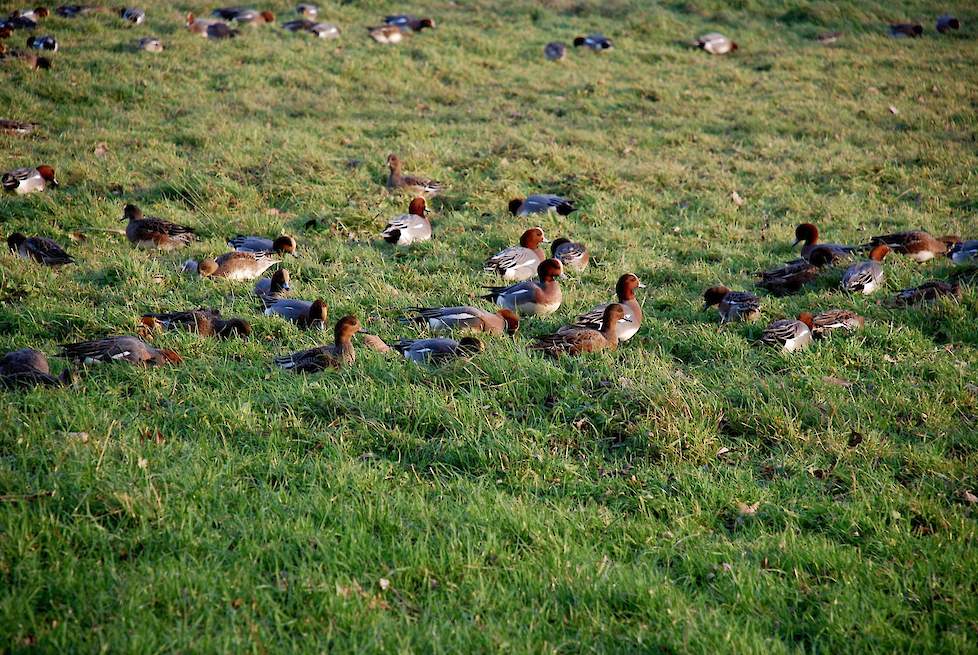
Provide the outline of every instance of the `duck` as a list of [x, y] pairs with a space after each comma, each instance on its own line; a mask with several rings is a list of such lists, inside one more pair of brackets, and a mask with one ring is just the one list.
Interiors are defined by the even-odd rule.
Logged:
[[156, 37], [142, 37], [136, 44], [137, 49], [148, 52], [155, 53], [163, 52], [164, 48], [162, 41]]
[[893, 252], [906, 255], [918, 263], [924, 263], [938, 256], [946, 255], [949, 247], [961, 240], [954, 236], [944, 236], [939, 239], [932, 236], [927, 232], [919, 230], [909, 231], [873, 237], [866, 247], [871, 248], [881, 244], [886, 246]]
[[255, 25], [275, 22], [275, 16], [273, 12], [267, 10], [263, 11], [259, 11], [254, 9], [237, 7], [229, 7], [227, 8], [220, 8], [213, 10], [212, 15], [227, 21], [231, 21], [243, 24], [251, 24]]
[[752, 321], [760, 318], [760, 299], [755, 295], [749, 292], [739, 291], [732, 291], [724, 285], [709, 287], [703, 294], [704, 299], [703, 312], [713, 306], [717, 306], [722, 323], [742, 321]]
[[285, 356], [275, 358], [274, 363], [283, 369], [306, 373], [318, 372], [330, 368], [339, 368], [343, 366], [353, 364], [355, 360], [355, 353], [352, 343], [353, 335], [362, 331], [360, 323], [354, 315], [347, 315], [338, 320], [334, 328], [334, 343], [301, 351]]
[[291, 289], [290, 284], [290, 275], [287, 269], [281, 268], [276, 270], [270, 278], [265, 278], [259, 279], [254, 288], [254, 292], [263, 302], [266, 306], [285, 297]]
[[724, 55], [736, 51], [739, 47], [737, 43], [731, 40], [723, 34], [714, 32], [705, 34], [694, 40], [693, 45], [698, 48], [703, 50], [710, 54], [717, 55]]
[[501, 309], [494, 313], [470, 306], [456, 306], [454, 307], [408, 307], [405, 311], [411, 314], [406, 320], [426, 325], [433, 331], [468, 330], [500, 335], [504, 333], [513, 337], [519, 329], [520, 321], [516, 313], [508, 309]]
[[42, 35], [44, 36], [28, 37], [26, 43], [28, 48], [53, 52], [57, 52], [59, 48], [59, 45], [55, 37], [51, 35]]
[[[643, 317], [642, 305], [635, 299], [635, 290], [646, 287], [634, 273], [625, 273], [619, 277], [616, 286], [617, 303], [623, 307], [624, 311], [623, 319], [616, 324], [616, 332], [618, 341], [626, 341], [632, 338], [641, 328]], [[601, 304], [594, 307], [589, 311], [578, 316], [573, 325], [560, 328], [558, 332], [572, 328], [582, 327], [599, 330], [603, 324], [604, 316], [609, 304]]]
[[127, 221], [126, 232], [127, 239], [135, 246], [148, 249], [156, 249], [168, 251], [184, 247], [196, 238], [196, 234], [193, 229], [152, 216], [144, 216], [141, 209], [132, 203], [125, 205], [122, 220]]
[[813, 324], [813, 316], [807, 312], [802, 312], [797, 319], [781, 319], [773, 321], [764, 329], [760, 341], [763, 344], [778, 347], [787, 352], [792, 352], [803, 349], [810, 345], [813, 340], [812, 328]]
[[919, 38], [923, 33], [923, 28], [920, 24], [904, 23], [897, 24], [891, 24], [889, 27], [890, 36], [897, 38]]
[[19, 136], [25, 136], [31, 134], [36, 131], [39, 126], [38, 123], [18, 121], [7, 119], [0, 119], [0, 133]]
[[119, 14], [121, 18], [135, 25], [141, 25], [145, 20], [145, 12], [141, 9], [133, 7], [124, 7], [119, 9]]
[[280, 262], [267, 253], [255, 253], [234, 251], [222, 255], [214, 259], [206, 259], [199, 262], [189, 260], [183, 264], [183, 272], [197, 273], [202, 277], [213, 277], [226, 278], [232, 280], [251, 280], [261, 276], [267, 269]]
[[372, 27], [368, 28], [368, 34], [376, 42], [387, 45], [399, 44], [404, 39], [404, 33], [399, 27], [391, 25], [381, 25], [383, 26]]
[[445, 187], [441, 183], [414, 175], [407, 175], [402, 173], [402, 164], [398, 156], [390, 153], [387, 160], [389, 171], [386, 186], [389, 191], [398, 190], [409, 193], [414, 196], [420, 196], [424, 198], [430, 198], [443, 192]]
[[467, 336], [458, 340], [442, 337], [419, 339], [402, 339], [393, 344], [392, 348], [410, 361], [420, 364], [424, 363], [443, 364], [458, 358], [468, 359], [484, 350], [484, 345], [478, 338]]
[[545, 45], [544, 52], [545, 58], [550, 61], [559, 61], [565, 59], [566, 55], [566, 47], [564, 43], [560, 42], [551, 42]]
[[533, 194], [523, 198], [514, 198], [510, 201], [508, 206], [510, 213], [514, 216], [525, 216], [531, 214], [555, 211], [558, 215], [566, 216], [577, 210], [572, 202], [558, 195], [550, 194]]
[[487, 259], [484, 264], [484, 271], [497, 274], [506, 280], [520, 281], [532, 278], [540, 263], [546, 259], [546, 255], [540, 244], [546, 242], [543, 230], [539, 226], [526, 230], [520, 237], [519, 245], [506, 248]]
[[419, 32], [425, 29], [435, 29], [435, 21], [430, 18], [421, 18], [410, 15], [391, 15], [385, 17], [383, 23], [389, 26], [395, 26], [402, 30], [407, 30], [413, 32]]
[[148, 344], [138, 337], [125, 335], [123, 336], [110, 336], [100, 339], [66, 344], [62, 344], [58, 356], [74, 361], [86, 364], [117, 361], [124, 361], [137, 365], [153, 365], [178, 364], [183, 361], [179, 354], [170, 349], [158, 349]]
[[202, 336], [216, 336], [222, 338], [228, 338], [235, 337], [246, 338], [252, 333], [252, 328], [249, 322], [240, 318], [222, 318], [219, 311], [210, 309], [195, 309], [195, 310], [161, 313], [146, 313], [141, 318], [141, 323], [145, 326], [151, 328], [159, 327], [164, 330], [183, 329], [196, 333]]
[[272, 302], [265, 308], [265, 316], [280, 316], [294, 323], [302, 329], [315, 329], [326, 330], [327, 323], [328, 308], [323, 300], [307, 301], [303, 300], [282, 298]]
[[898, 292], [889, 304], [894, 307], [905, 307], [934, 302], [943, 297], [954, 299], [960, 299], [963, 294], [959, 283], [951, 283], [935, 280], [930, 280], [916, 287], [904, 289]]
[[74, 259], [58, 244], [49, 238], [41, 237], [28, 237], [16, 231], [8, 237], [7, 242], [9, 249], [21, 258], [29, 259], [48, 266], [59, 266], [74, 263]]
[[50, 11], [45, 6], [39, 6], [34, 8], [19, 9], [10, 14], [9, 19], [25, 18], [36, 22], [50, 15]]
[[512, 310], [521, 316], [544, 316], [554, 313], [560, 307], [562, 300], [562, 292], [556, 278], [562, 275], [563, 267], [558, 259], [546, 259], [537, 266], [538, 280], [526, 280], [507, 287], [484, 287], [490, 292], [482, 297], [503, 308]]
[[832, 332], [841, 331], [851, 332], [864, 327], [865, 319], [853, 311], [841, 309], [831, 309], [815, 314], [812, 318], [811, 330], [814, 338], [818, 339], [829, 336]]
[[9, 388], [27, 388], [39, 386], [64, 386], [70, 384], [72, 380], [72, 373], [70, 368], [65, 368], [59, 378], [51, 375], [49, 364], [46, 356], [42, 352], [29, 348], [25, 348], [4, 354], [0, 359], [0, 387]]
[[297, 244], [294, 237], [287, 235], [283, 235], [275, 238], [274, 240], [256, 236], [245, 236], [239, 235], [226, 242], [240, 252], [273, 252], [280, 255], [289, 254], [297, 257]]
[[4, 62], [11, 62], [27, 66], [30, 70], [50, 70], [53, 64], [49, 58], [32, 53], [27, 53], [15, 51], [5, 52], [5, 46], [0, 42], [0, 59]]
[[795, 233], [796, 241], [791, 245], [794, 249], [800, 242], [802, 245], [801, 254], [803, 258], [811, 262], [818, 252], [823, 257], [829, 261], [825, 263], [834, 263], [839, 260], [850, 258], [856, 252], [857, 248], [846, 245], [826, 243], [819, 243], [819, 231], [813, 223], [801, 223], [796, 228]]
[[23, 15], [19, 15], [15, 13], [0, 21], [0, 27], [5, 28], [11, 31], [21, 29], [33, 30], [38, 26], [37, 16]]
[[340, 29], [334, 24], [322, 22], [316, 22], [312, 20], [304, 19], [289, 21], [282, 25], [284, 29], [294, 32], [301, 31], [305, 31], [315, 35], [319, 38], [326, 39], [338, 38], [340, 35]]
[[319, 10], [318, 6], [307, 3], [300, 3], [295, 8], [295, 13], [304, 18], [315, 20], [318, 16]]
[[843, 33], [839, 31], [831, 31], [820, 33], [816, 36], [816, 40], [823, 45], [828, 45], [836, 43], [843, 35]]
[[382, 238], [387, 242], [395, 245], [406, 246], [411, 244], [430, 240], [432, 236], [432, 229], [430, 221], [426, 216], [427, 210], [425, 201], [423, 197], [418, 197], [413, 199], [409, 205], [408, 214], [401, 214], [391, 219], [387, 224], [381, 234]]
[[44, 191], [48, 188], [56, 188], [60, 186], [53, 168], [48, 165], [40, 165], [35, 168], [20, 168], [4, 173], [0, 177], [0, 182], [4, 191], [18, 195]]
[[75, 18], [94, 13], [101, 13], [107, 11], [105, 7], [99, 6], [79, 5], [62, 5], [57, 8], [55, 13], [64, 18]]
[[960, 21], [955, 17], [948, 15], [942, 15], [937, 19], [936, 26], [937, 32], [944, 34], [954, 30], [960, 29]]
[[600, 52], [612, 49], [613, 45], [610, 39], [598, 33], [585, 36], [578, 36], [573, 41], [574, 47], [586, 47], [596, 52]]
[[978, 240], [966, 240], [953, 245], [946, 254], [955, 264], [973, 264], [978, 263]]
[[756, 286], [766, 290], [776, 296], [783, 296], [798, 293], [802, 287], [816, 279], [821, 272], [821, 267], [803, 258], [801, 258], [775, 268], [760, 272], [760, 279], [755, 282]]
[[217, 39], [234, 38], [241, 32], [231, 28], [225, 23], [218, 20], [212, 19], [197, 18], [193, 13], [188, 13], [186, 20], [187, 27], [190, 32], [209, 39]]
[[617, 327], [620, 321], [630, 322], [625, 316], [625, 309], [620, 303], [612, 303], [605, 308], [602, 316], [600, 330], [595, 328], [580, 326], [566, 326], [555, 333], [539, 337], [530, 347], [531, 350], [539, 350], [551, 356], [570, 355], [576, 355], [603, 350], [616, 350], [618, 345]]
[[551, 251], [553, 258], [559, 259], [565, 267], [575, 271], [580, 272], [586, 269], [588, 265], [590, 257], [587, 247], [582, 244], [573, 242], [566, 238], [561, 237], [555, 240], [551, 246]]
[[856, 263], [849, 267], [842, 276], [841, 285], [843, 290], [852, 293], [861, 293], [865, 295], [873, 293], [882, 283], [885, 277], [881, 264], [883, 260], [891, 251], [887, 245], [879, 244], [871, 249], [868, 260]]

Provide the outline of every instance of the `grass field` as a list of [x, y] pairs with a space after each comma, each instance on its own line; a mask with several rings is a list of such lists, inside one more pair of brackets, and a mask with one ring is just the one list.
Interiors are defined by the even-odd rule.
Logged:
[[[886, 294], [952, 272], [951, 263], [887, 259], [887, 290], [868, 298], [843, 296], [832, 279], [793, 298], [763, 297], [763, 322], [719, 328], [715, 312], [700, 312], [702, 289], [717, 283], [750, 289], [753, 271], [791, 259], [794, 225], [811, 219], [831, 242], [862, 242], [874, 234], [914, 228], [978, 238], [978, 45], [978, 8], [967, 2], [562, 0], [528, 3], [471, 0], [414, 6], [374, 2], [320, 6], [344, 31], [339, 41], [321, 41], [268, 25], [228, 42], [208, 42], [185, 31], [181, 16], [214, 8], [199, 2], [147, 2], [147, 25], [129, 28], [111, 16], [44, 22], [62, 44], [50, 73], [3, 67], [0, 117], [42, 122], [38, 137], [0, 139], [2, 170], [47, 163], [56, 167], [63, 188], [23, 198], [0, 197], [0, 231], [45, 235], [66, 244], [78, 264], [53, 271], [0, 253], [0, 348], [56, 351], [59, 343], [135, 331], [140, 313], [207, 305], [253, 320], [255, 338], [222, 342], [171, 332], [154, 340], [183, 354], [183, 366], [143, 370], [123, 365], [88, 368], [74, 387], [0, 394], [0, 652], [222, 652], [973, 652], [978, 651], [976, 507], [965, 492], [978, 493], [978, 292], [968, 287], [961, 302], [904, 311], [884, 307]], [[353, 312], [385, 339], [415, 333], [395, 320], [406, 305], [478, 302], [482, 261], [535, 224], [590, 245], [596, 264], [563, 280], [565, 304], [552, 318], [525, 321], [517, 339], [494, 338], [476, 359], [430, 370], [360, 349], [354, 367], [303, 377], [272, 368], [271, 357], [327, 340], [258, 313], [248, 284], [200, 280], [176, 272], [183, 258], [219, 255], [233, 234], [296, 234], [302, 256], [287, 260], [297, 298], [324, 297], [334, 318]], [[615, 279], [629, 270], [645, 281], [643, 330], [617, 352], [555, 362], [528, 353], [528, 342], [611, 296]], [[407, 207], [383, 189], [389, 152], [451, 188], [432, 203], [435, 240], [397, 252], [376, 238], [388, 218]], [[767, 320], [830, 307], [854, 308], [869, 319], [865, 330], [789, 356], [753, 345]], [[167, 256], [135, 250], [117, 233], [124, 203], [196, 228], [204, 237], [188, 251]], [[439, 26], [392, 48], [372, 43], [363, 29], [389, 12], [432, 14]], [[509, 198], [535, 191], [564, 193], [582, 208], [569, 218], [513, 219], [505, 209]], [[543, 60], [543, 45], [598, 30], [616, 41], [610, 53], [571, 52], [561, 64]], [[742, 46], [732, 57], [709, 57], [682, 42], [718, 28]], [[886, 22], [919, 19], [927, 31], [920, 40], [890, 40]], [[962, 32], [939, 38], [932, 20], [947, 10], [963, 20]], [[131, 44], [152, 33], [168, 46], [160, 55], [136, 52]], [[814, 42], [817, 32], [845, 31], [833, 47]], [[283, 21], [291, 4], [267, 2]]]

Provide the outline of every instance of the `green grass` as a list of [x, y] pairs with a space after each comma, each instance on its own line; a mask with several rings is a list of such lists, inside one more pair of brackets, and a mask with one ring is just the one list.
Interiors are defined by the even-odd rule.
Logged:
[[[206, 42], [181, 28], [185, 11], [209, 12], [200, 2], [149, 2], [147, 26], [128, 29], [112, 16], [44, 23], [63, 45], [49, 74], [4, 68], [0, 114], [45, 125], [37, 138], [0, 140], [4, 169], [49, 162], [57, 168], [63, 189], [26, 198], [0, 197], [0, 230], [47, 235], [69, 245], [78, 265], [53, 271], [0, 254], [0, 349], [32, 346], [53, 354], [58, 343], [134, 331], [141, 312], [209, 305], [253, 320], [256, 335], [244, 344], [169, 333], [155, 339], [186, 357], [181, 367], [145, 370], [119, 365], [89, 368], [75, 387], [0, 394], [0, 651], [665, 652], [978, 652], [976, 510], [961, 494], [978, 488], [977, 293], [968, 287], [961, 302], [897, 312], [881, 304], [888, 292], [951, 273], [950, 263], [887, 259], [887, 292], [867, 298], [843, 297], [831, 280], [798, 297], [762, 299], [765, 321], [810, 309], [850, 306], [869, 318], [865, 331], [789, 356], [754, 346], [762, 325], [717, 326], [715, 313], [700, 312], [702, 290], [717, 283], [748, 289], [753, 271], [790, 259], [794, 225], [812, 219], [832, 242], [861, 242], [874, 233], [913, 228], [978, 237], [975, 7], [969, 3], [759, 0], [471, 2], [421, 5], [323, 3], [325, 18], [342, 26], [342, 39], [326, 43], [264, 27], [227, 43]], [[589, 245], [597, 264], [563, 282], [566, 304], [551, 318], [526, 321], [518, 339], [496, 338], [474, 361], [428, 370], [360, 349], [352, 368], [303, 378], [273, 369], [271, 357], [324, 340], [257, 313], [248, 284], [194, 279], [176, 273], [187, 252], [166, 256], [134, 250], [116, 233], [125, 202], [200, 230], [191, 256], [219, 255], [234, 233], [296, 234], [303, 256], [287, 262], [297, 297], [327, 299], [332, 318], [353, 312], [385, 339], [413, 333], [395, 321], [402, 306], [470, 301], [485, 282], [479, 264], [531, 224], [505, 212], [509, 197], [535, 191], [566, 193], [583, 208], [569, 218], [539, 218], [549, 237], [568, 235]], [[527, 342], [609, 296], [623, 271], [634, 271], [647, 285], [643, 330], [617, 352], [554, 362], [527, 353]], [[407, 207], [382, 187], [388, 152], [452, 188], [434, 203], [435, 240], [396, 252], [376, 239], [387, 218]], [[396, 48], [374, 45], [362, 29], [389, 12], [426, 9], [440, 25]], [[575, 51], [559, 65], [542, 59], [544, 43], [600, 29], [618, 46], [604, 56]], [[681, 42], [715, 28], [736, 38], [741, 51], [713, 59]], [[888, 20], [921, 20], [929, 33], [914, 41], [886, 38]], [[947, 10], [963, 19], [962, 34], [937, 38], [932, 19]], [[162, 37], [168, 49], [156, 57], [130, 48], [148, 33]], [[830, 28], [847, 33], [833, 48], [811, 40]], [[275, 0], [280, 21], [292, 5]]]

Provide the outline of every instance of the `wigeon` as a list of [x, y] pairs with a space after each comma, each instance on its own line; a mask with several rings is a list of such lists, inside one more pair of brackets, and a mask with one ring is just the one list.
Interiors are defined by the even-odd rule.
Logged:
[[[616, 325], [616, 333], [619, 341], [626, 341], [633, 337], [640, 329], [643, 318], [643, 313], [641, 305], [636, 299], [634, 290], [645, 287], [637, 276], [631, 273], [621, 275], [616, 285], [617, 302], [624, 308], [624, 316]], [[586, 313], [579, 315], [572, 326], [566, 326], [558, 331], [567, 329], [569, 327], [584, 327], [599, 330], [603, 324], [604, 316], [609, 304], [602, 304], [596, 306]]]
[[424, 363], [441, 364], [459, 358], [469, 358], [481, 352], [484, 348], [482, 342], [475, 337], [467, 336], [457, 341], [453, 339], [442, 337], [419, 339], [401, 339], [391, 347], [410, 361], [417, 363]]
[[200, 262], [190, 260], [183, 265], [183, 272], [196, 273], [203, 277], [218, 277], [233, 280], [251, 280], [261, 276], [268, 268], [280, 262], [267, 253], [236, 252], [236, 251], [223, 254], [215, 259], [206, 259]]
[[920, 24], [906, 23], [901, 23], [897, 24], [891, 24], [889, 27], [890, 36], [897, 38], [919, 38], [923, 33], [923, 28]]
[[936, 29], [939, 33], [944, 34], [950, 31], [960, 29], [960, 23], [958, 19], [949, 15], [942, 15], [937, 20], [936, 25]]
[[61, 351], [58, 356], [85, 364], [118, 361], [125, 361], [138, 365], [151, 365], [178, 364], [182, 362], [182, 358], [175, 352], [169, 349], [157, 349], [137, 337], [131, 336], [110, 336], [98, 340], [86, 341], [61, 345]]
[[515, 198], [509, 201], [508, 209], [513, 216], [523, 216], [536, 213], [545, 213], [553, 211], [564, 217], [577, 210], [572, 202], [560, 196], [552, 194], [533, 194], [523, 198]]
[[389, 173], [386, 184], [388, 191], [398, 190], [409, 193], [414, 196], [429, 198], [439, 194], [444, 190], [444, 185], [436, 181], [402, 172], [402, 164], [398, 156], [390, 153], [387, 160]]
[[59, 45], [55, 37], [50, 35], [42, 35], [44, 36], [28, 37], [26, 44], [28, 48], [53, 52], [57, 52], [59, 48]]
[[387, 45], [399, 44], [404, 39], [404, 33], [399, 27], [391, 25], [383, 25], [381, 26], [368, 28], [368, 34], [374, 40], [379, 43]]
[[37, 6], [39, 7], [20, 9], [15, 11], [10, 14], [10, 19], [21, 18], [26, 18], [36, 22], [51, 15], [49, 11], [45, 6]]
[[144, 216], [140, 208], [132, 203], [124, 206], [123, 220], [127, 221], [126, 236], [131, 243], [138, 247], [168, 251], [184, 247], [196, 238], [194, 229], [151, 216]]
[[119, 14], [121, 18], [135, 25], [141, 25], [145, 20], [145, 13], [142, 9], [131, 7], [124, 7], [119, 9]]
[[941, 298], [960, 299], [963, 294], [959, 283], [951, 283], [935, 280], [930, 280], [916, 287], [900, 290], [890, 302], [890, 306], [901, 307], [906, 307], [921, 304], [932, 303]]
[[843, 331], [850, 332], [864, 327], [865, 319], [851, 310], [833, 309], [821, 312], [813, 316], [810, 328], [815, 338], [823, 338], [836, 331]]
[[33, 133], [40, 125], [32, 122], [27, 122], [5, 119], [0, 119], [0, 133], [11, 135], [24, 136]]
[[798, 293], [803, 286], [816, 279], [821, 272], [821, 267], [802, 258], [775, 268], [760, 272], [760, 278], [755, 284], [776, 296], [781, 296]]
[[327, 320], [328, 308], [323, 300], [308, 301], [282, 298], [274, 301], [265, 308], [265, 316], [280, 316], [294, 323], [299, 327], [305, 329], [316, 329], [325, 330], [327, 326]]
[[152, 313], [144, 314], [141, 318], [142, 325], [152, 328], [159, 327], [165, 330], [181, 329], [196, 333], [202, 336], [216, 336], [222, 338], [240, 337], [245, 338], [251, 334], [253, 328], [246, 320], [239, 318], [222, 318], [219, 311], [210, 309], [197, 309], [193, 310], [165, 313]]
[[188, 13], [186, 20], [187, 28], [192, 33], [208, 39], [219, 39], [232, 38], [238, 35], [239, 31], [231, 28], [225, 23], [218, 20], [212, 19], [197, 18], [193, 13]]
[[967, 240], [955, 244], [948, 250], [947, 255], [955, 264], [971, 264], [978, 263], [978, 240]]
[[26, 66], [32, 70], [49, 70], [52, 66], [52, 62], [49, 58], [32, 53], [19, 52], [15, 51], [6, 52], [4, 44], [0, 43], [0, 61], [9, 62]]
[[36, 350], [26, 348], [20, 350], [9, 352], [0, 358], [0, 387], [9, 388], [20, 388], [40, 386], [58, 386], [70, 384], [72, 377], [70, 368], [65, 368], [59, 378], [51, 375], [48, 360], [44, 354]]
[[213, 10], [212, 15], [227, 21], [232, 21], [243, 24], [256, 24], [273, 23], [275, 19], [274, 13], [268, 10], [260, 11], [253, 9], [237, 7], [230, 7], [228, 8], [220, 8]]
[[408, 30], [412, 32], [419, 32], [425, 29], [431, 29], [435, 28], [435, 22], [430, 18], [421, 18], [410, 15], [392, 15], [384, 18], [384, 24], [390, 26], [395, 26], [403, 30]]
[[565, 59], [566, 55], [566, 47], [564, 43], [560, 42], [549, 42], [544, 49], [544, 54], [546, 59], [552, 61], [559, 61]]
[[586, 268], [589, 262], [590, 256], [586, 246], [563, 237], [555, 240], [551, 246], [551, 251], [553, 258], [559, 259], [565, 267], [580, 272]]
[[163, 52], [164, 48], [162, 41], [156, 37], [142, 37], [136, 44], [137, 49], [148, 52], [155, 53]]
[[270, 278], [263, 278], [258, 281], [254, 288], [254, 292], [263, 302], [266, 306], [285, 297], [291, 289], [290, 284], [290, 275], [288, 269], [277, 269]]
[[703, 50], [710, 54], [717, 55], [724, 55], [735, 51], [739, 48], [738, 44], [722, 34], [713, 32], [705, 34], [694, 40], [693, 45], [698, 48]]
[[405, 310], [413, 315], [408, 320], [427, 325], [432, 331], [468, 330], [493, 334], [504, 334], [513, 335], [519, 330], [519, 317], [512, 311], [508, 309], [501, 309], [494, 313], [470, 306], [428, 308], [424, 307], [410, 307]]
[[793, 352], [805, 348], [811, 344], [813, 339], [812, 328], [812, 314], [804, 312], [799, 315], [798, 319], [781, 319], [773, 321], [764, 329], [760, 341], [763, 344], [777, 347], [788, 352]]
[[484, 271], [497, 274], [507, 280], [520, 281], [532, 278], [540, 263], [546, 259], [546, 255], [540, 244], [546, 241], [542, 228], [535, 227], [527, 230], [521, 235], [519, 245], [506, 248], [486, 260], [484, 264]]
[[893, 252], [909, 256], [913, 260], [919, 263], [927, 262], [937, 256], [946, 254], [949, 247], [960, 241], [956, 236], [945, 236], [938, 239], [923, 231], [916, 230], [873, 237], [867, 247], [873, 247], [879, 245], [886, 245]]
[[35, 168], [22, 168], [4, 173], [0, 177], [0, 182], [4, 191], [21, 195], [44, 191], [47, 187], [57, 188], [59, 184], [53, 168], [47, 165], [41, 165]]
[[319, 38], [326, 39], [338, 38], [340, 35], [340, 29], [334, 24], [322, 22], [316, 22], [312, 20], [304, 19], [299, 19], [283, 23], [282, 27], [287, 30], [292, 32], [303, 31], [311, 33]]
[[398, 215], [389, 221], [381, 234], [382, 238], [389, 243], [404, 246], [419, 242], [430, 240], [432, 236], [432, 229], [430, 221], [425, 215], [427, 211], [424, 197], [417, 197], [412, 200], [409, 206], [408, 214]]
[[65, 5], [59, 6], [56, 10], [56, 14], [64, 18], [75, 18], [94, 13], [102, 13], [107, 11], [106, 7], [99, 6], [79, 5]]
[[247, 252], [273, 252], [281, 255], [288, 254], [296, 255], [297, 249], [297, 243], [293, 236], [285, 235], [277, 237], [274, 240], [256, 236], [243, 236], [239, 235], [229, 240], [227, 244], [233, 247], [238, 251]]
[[41, 237], [28, 237], [16, 231], [8, 237], [7, 242], [9, 249], [19, 257], [32, 260], [50, 266], [58, 266], [73, 263], [74, 259], [58, 244], [49, 238]]
[[819, 243], [819, 231], [813, 223], [802, 223], [797, 226], [795, 232], [796, 239], [791, 248], [803, 243], [801, 250], [802, 257], [810, 262], [815, 258], [829, 259], [826, 263], [834, 263], [839, 260], [851, 257], [857, 249], [853, 246], [825, 243]]
[[512, 310], [522, 316], [546, 316], [558, 310], [562, 301], [562, 292], [556, 278], [563, 274], [562, 264], [557, 259], [547, 259], [540, 263], [537, 269], [538, 280], [528, 280], [506, 287], [485, 287], [490, 293], [481, 297], [503, 308]]
[[743, 321], [753, 321], [760, 317], [760, 299], [752, 293], [740, 291], [732, 291], [724, 285], [718, 285], [707, 289], [703, 294], [704, 300], [703, 311], [713, 306], [717, 306], [721, 319], [721, 323]]
[[869, 255], [869, 260], [856, 263], [849, 267], [842, 276], [841, 285], [843, 290], [852, 293], [861, 293], [865, 295], [873, 293], [882, 283], [885, 277], [881, 264], [883, 260], [891, 251], [888, 246], [881, 244], [872, 248]]
[[4, 20], [0, 20], [0, 26], [9, 30], [16, 30], [23, 29], [32, 30], [36, 28], [38, 24], [36, 18], [28, 15], [18, 15], [15, 13]]
[[820, 43], [824, 45], [828, 45], [836, 43], [842, 36], [842, 32], [838, 31], [832, 31], [820, 33], [816, 36], [816, 40]]
[[318, 6], [307, 3], [300, 3], [295, 8], [295, 12], [299, 15], [305, 18], [315, 20], [318, 16], [319, 10]]
[[334, 328], [334, 343], [297, 352], [290, 355], [275, 358], [274, 363], [284, 369], [300, 372], [309, 373], [322, 371], [329, 368], [337, 368], [354, 363], [355, 359], [355, 354], [352, 343], [353, 335], [362, 331], [360, 323], [355, 316], [349, 315], [339, 319]]
[[586, 47], [596, 52], [600, 52], [612, 49], [613, 47], [611, 40], [600, 34], [596, 33], [589, 35], [576, 37], [573, 41], [574, 47]]
[[608, 349], [615, 350], [618, 345], [617, 327], [620, 321], [630, 321], [625, 316], [625, 309], [620, 303], [612, 303], [604, 309], [600, 330], [581, 326], [566, 326], [553, 334], [538, 337], [529, 349], [540, 350], [551, 356], [568, 355], [574, 355]]

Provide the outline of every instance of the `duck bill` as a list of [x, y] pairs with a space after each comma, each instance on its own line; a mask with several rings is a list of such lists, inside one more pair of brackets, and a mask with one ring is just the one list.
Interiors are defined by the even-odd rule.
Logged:
[[50, 187], [56, 188], [60, 187], [60, 184], [57, 179], [52, 179], [49, 183]]
[[792, 248], [796, 247], [801, 243], [801, 239], [796, 239], [791, 246]]

